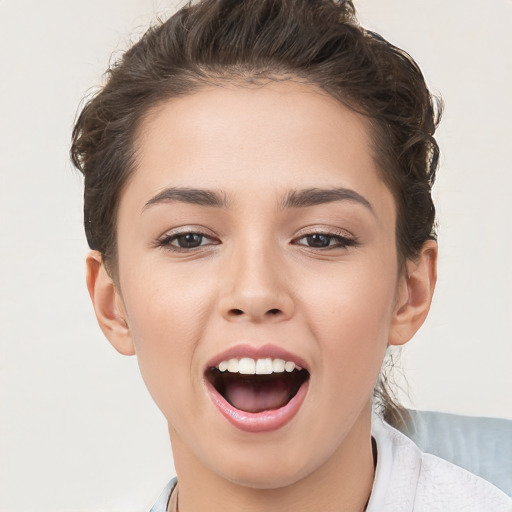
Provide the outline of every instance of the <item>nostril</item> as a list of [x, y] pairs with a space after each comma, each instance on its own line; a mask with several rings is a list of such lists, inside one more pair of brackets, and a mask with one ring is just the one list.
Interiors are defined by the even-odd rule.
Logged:
[[278, 308], [272, 308], [265, 311], [265, 309], [258, 311], [253, 311], [249, 308], [247, 309], [232, 308], [227, 311], [227, 316], [232, 318], [239, 317], [244, 317], [246, 314], [248, 318], [263, 320], [265, 318], [269, 319], [275, 317], [279, 317], [283, 314], [283, 310]]

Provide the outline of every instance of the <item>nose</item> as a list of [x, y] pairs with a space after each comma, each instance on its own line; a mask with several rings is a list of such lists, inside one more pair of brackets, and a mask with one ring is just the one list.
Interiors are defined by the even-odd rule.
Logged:
[[292, 318], [294, 311], [294, 302], [292, 298], [289, 279], [287, 277], [286, 266], [282, 256], [270, 247], [260, 247], [247, 247], [232, 254], [228, 261], [224, 262], [226, 271], [218, 278], [222, 280], [222, 290], [219, 302], [220, 314], [229, 321], [261, 323], [266, 322], [280, 322]]

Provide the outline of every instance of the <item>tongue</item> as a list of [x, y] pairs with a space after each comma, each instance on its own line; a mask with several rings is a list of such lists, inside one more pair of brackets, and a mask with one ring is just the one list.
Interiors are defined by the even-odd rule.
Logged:
[[276, 380], [264, 382], [258, 382], [242, 380], [238, 380], [227, 383], [224, 395], [229, 403], [238, 409], [248, 412], [260, 412], [266, 410], [270, 410], [277, 409], [285, 405], [290, 400], [290, 386], [285, 382], [280, 380]]

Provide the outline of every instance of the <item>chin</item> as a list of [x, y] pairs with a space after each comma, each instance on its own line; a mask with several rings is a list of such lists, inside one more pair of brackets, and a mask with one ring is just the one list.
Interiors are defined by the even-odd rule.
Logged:
[[280, 489], [294, 485], [315, 472], [322, 466], [322, 457], [315, 449], [313, 453], [308, 453], [307, 446], [302, 449], [300, 445], [289, 446], [286, 441], [252, 446], [251, 449], [246, 445], [228, 447], [229, 443], [224, 445], [226, 455], [223, 459], [220, 454], [216, 454], [215, 459], [207, 462], [208, 468], [221, 478], [235, 485], [252, 489], [265, 490], [271, 490]]
[[230, 482], [238, 486], [258, 490], [273, 490], [280, 489], [294, 485], [303, 479], [308, 471], [301, 472], [296, 468], [291, 468], [284, 466], [274, 464], [267, 464], [266, 467], [248, 467], [241, 470], [239, 466], [234, 472], [227, 475], [222, 475]]

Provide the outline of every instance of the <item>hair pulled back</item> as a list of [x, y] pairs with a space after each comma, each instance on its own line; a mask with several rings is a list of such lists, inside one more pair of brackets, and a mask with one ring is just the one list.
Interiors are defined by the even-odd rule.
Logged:
[[[189, 3], [166, 21], [153, 27], [108, 70], [106, 83], [81, 111], [73, 131], [71, 155], [74, 164], [85, 176], [84, 209], [85, 230], [89, 245], [100, 252], [109, 270], [115, 275], [116, 263], [116, 216], [121, 192], [136, 164], [136, 144], [137, 130], [146, 114], [165, 100], [193, 93], [202, 87], [229, 82], [243, 84], [292, 79], [315, 85], [355, 111], [369, 118], [375, 159], [382, 177], [394, 196], [397, 208], [397, 251], [401, 263], [416, 256], [426, 240], [435, 237], [435, 212], [431, 194], [438, 163], [439, 149], [433, 136], [442, 110], [440, 102], [430, 95], [419, 67], [410, 56], [378, 35], [358, 26], [352, 2], [337, 0], [201, 0]], [[386, 402], [390, 398], [385, 388], [381, 394]]]

